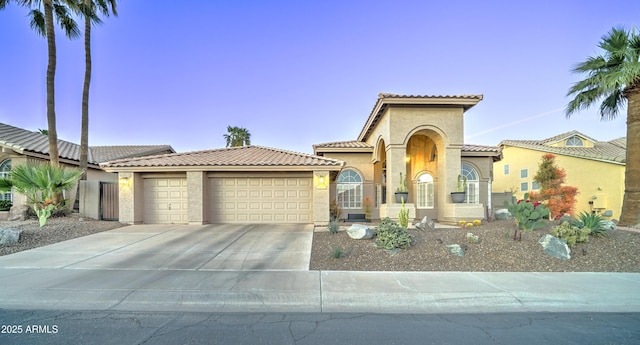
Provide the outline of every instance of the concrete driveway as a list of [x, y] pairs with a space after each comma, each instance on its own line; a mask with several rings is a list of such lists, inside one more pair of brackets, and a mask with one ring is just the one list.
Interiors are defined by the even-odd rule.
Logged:
[[132, 225], [7, 256], [0, 257], [0, 266], [6, 268], [46, 268], [124, 270], [190, 270], [243, 271], [269, 270], [286, 271], [308, 271], [313, 232], [313, 225], [283, 224], [263, 224], [247, 225], [218, 224], [214, 225]]

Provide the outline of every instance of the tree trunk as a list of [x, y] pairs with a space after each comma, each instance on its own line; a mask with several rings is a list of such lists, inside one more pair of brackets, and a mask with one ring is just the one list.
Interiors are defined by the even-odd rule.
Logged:
[[626, 159], [625, 178], [625, 189], [621, 215], [619, 225], [627, 226], [640, 224], [640, 84], [637, 84], [624, 91], [628, 102], [627, 115]]
[[55, 83], [56, 61], [56, 49], [53, 16], [53, 11], [52, 0], [43, 0], [44, 9], [46, 32], [48, 51], [48, 63], [46, 75], [47, 113], [49, 151], [50, 161], [53, 166], [59, 166], [59, 158], [56, 125], [55, 102]]
[[88, 137], [89, 125], [88, 127], [89, 119], [89, 94], [91, 75], [92, 62], [91, 59], [91, 44], [90, 40], [91, 36], [91, 22], [89, 16], [85, 15], [85, 31], [84, 35], [85, 57], [85, 70], [82, 100], [81, 130], [80, 151], [80, 157], [79, 167], [83, 174], [80, 180], [86, 180], [88, 165]]

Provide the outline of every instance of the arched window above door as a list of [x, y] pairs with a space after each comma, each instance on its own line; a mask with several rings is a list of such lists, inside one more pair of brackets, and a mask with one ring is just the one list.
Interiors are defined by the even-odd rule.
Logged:
[[466, 177], [467, 183], [466, 188], [465, 203], [479, 203], [479, 176], [476, 170], [470, 165], [466, 163], [461, 163], [461, 176]]
[[344, 209], [357, 209], [362, 207], [363, 191], [363, 180], [360, 174], [354, 170], [346, 169], [342, 171], [338, 177], [336, 185], [337, 191], [337, 200], [338, 206]]

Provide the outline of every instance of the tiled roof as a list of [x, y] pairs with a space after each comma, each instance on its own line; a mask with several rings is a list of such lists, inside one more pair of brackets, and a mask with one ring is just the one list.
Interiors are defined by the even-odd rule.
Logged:
[[[44, 155], [49, 155], [48, 137], [38, 132], [30, 131], [2, 123], [0, 123], [0, 144], [22, 154], [34, 153]], [[167, 145], [142, 145], [138, 146], [89, 146], [88, 158], [89, 164], [97, 164], [111, 160], [153, 154], [157, 154], [163, 152], [175, 152], [171, 146]], [[58, 142], [59, 158], [68, 160], [79, 161], [80, 149], [80, 145], [59, 139]]]
[[354, 140], [350, 141], [344, 141], [330, 142], [312, 145], [314, 150], [318, 148], [345, 148], [349, 149], [350, 148], [373, 149], [373, 147], [365, 142]]
[[499, 152], [499, 147], [495, 146], [476, 145], [468, 144], [464, 144], [462, 148], [463, 153], [464, 152], [495, 152], [497, 155]]
[[402, 95], [387, 93], [380, 93], [374, 106], [358, 137], [358, 141], [365, 141], [375, 125], [389, 105], [451, 105], [462, 106], [465, 112], [483, 99], [483, 95]]
[[582, 137], [590, 141], [594, 142], [598, 141], [584, 134], [574, 130], [568, 132], [557, 135], [543, 140], [545, 144], [557, 143], [558, 142], [563, 141], [573, 136], [577, 135]]
[[[588, 159], [604, 161], [620, 164], [624, 164], [626, 159], [626, 138], [620, 138], [607, 142], [597, 141], [577, 131], [572, 131], [546, 139], [540, 140], [504, 140], [498, 145], [502, 148], [506, 146], [510, 146], [523, 148], [563, 155]], [[579, 135], [594, 141], [594, 147], [560, 147], [550, 146], [547, 144], [556, 142], [574, 135]]]
[[104, 168], [128, 168], [151, 167], [266, 167], [332, 167], [341, 168], [345, 162], [333, 159], [301, 153], [259, 146], [245, 146], [180, 153], [143, 157], [112, 161], [100, 165]]

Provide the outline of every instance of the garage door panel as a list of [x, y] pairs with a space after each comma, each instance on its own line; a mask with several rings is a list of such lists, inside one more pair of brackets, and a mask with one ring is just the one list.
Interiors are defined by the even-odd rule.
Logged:
[[209, 184], [210, 188], [209, 194], [211, 217], [211, 222], [247, 223], [264, 222], [308, 223], [312, 221], [312, 207], [311, 178], [294, 177], [290, 178], [278, 177], [265, 178], [253, 177], [249, 178], [219, 177], [212, 177]]
[[187, 210], [188, 210], [187, 189], [186, 178], [146, 178], [144, 181], [144, 222], [152, 224], [183, 223], [187, 223], [188, 219]]

